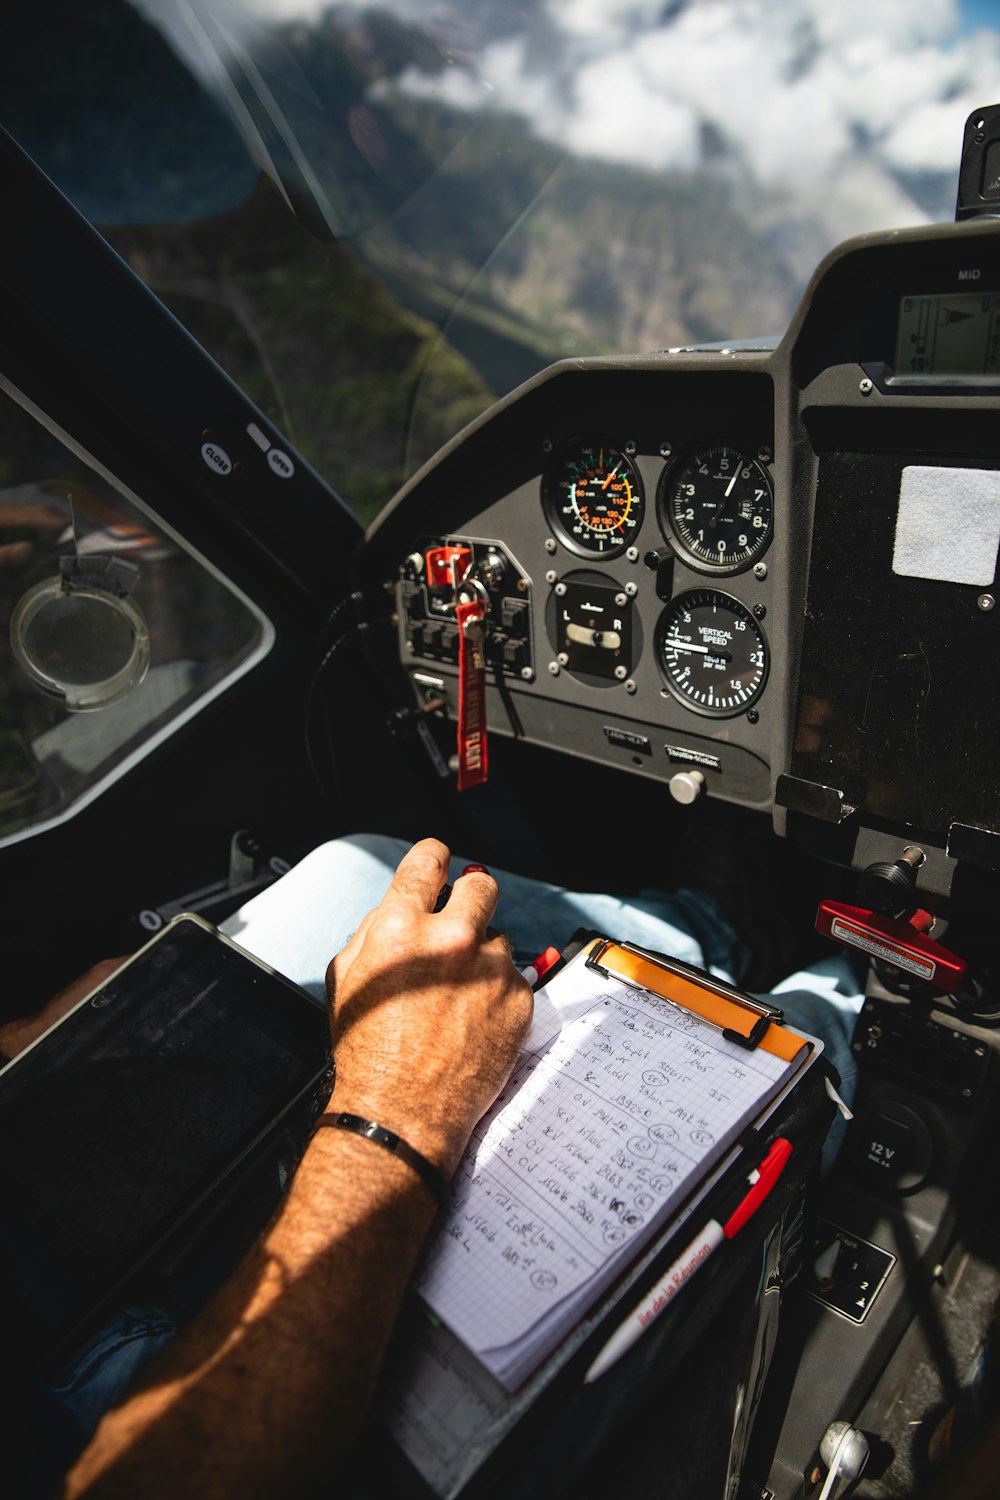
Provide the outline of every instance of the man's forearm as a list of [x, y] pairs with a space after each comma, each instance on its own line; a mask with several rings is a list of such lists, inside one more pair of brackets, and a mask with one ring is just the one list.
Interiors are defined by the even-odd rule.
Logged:
[[[279, 1215], [235, 1276], [185, 1334], [151, 1368], [140, 1389], [106, 1420], [67, 1481], [66, 1496], [173, 1498], [183, 1482], [205, 1500], [289, 1497], [315, 1486], [350, 1444], [362, 1418], [413, 1267], [434, 1215], [436, 1196], [411, 1166], [373, 1142], [326, 1127], [314, 1137]], [[475, 1126], [504, 1086], [531, 1023], [532, 992], [512, 966], [507, 944], [489, 925], [497, 906], [497, 884], [482, 870], [460, 876], [440, 913], [434, 907], [447, 877], [448, 849], [428, 838], [405, 854], [380, 905], [366, 917], [328, 970], [336, 1082], [329, 1109], [376, 1119], [447, 1177], [455, 1171]]]
[[235, 1275], [190, 1327], [152, 1366], [137, 1392], [102, 1422], [92, 1443], [67, 1479], [65, 1495], [175, 1497], [177, 1452], [188, 1455], [191, 1481], [201, 1498], [294, 1495], [334, 1468], [361, 1422], [412, 1268], [434, 1216], [434, 1196], [409, 1167], [375, 1144], [337, 1131], [323, 1130], [312, 1141], [278, 1217]]

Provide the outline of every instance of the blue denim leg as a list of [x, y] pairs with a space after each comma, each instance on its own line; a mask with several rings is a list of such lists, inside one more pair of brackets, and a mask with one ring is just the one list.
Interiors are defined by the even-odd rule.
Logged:
[[[385, 836], [359, 834], [332, 841], [314, 850], [287, 875], [245, 905], [222, 926], [235, 940], [314, 994], [323, 996], [325, 970], [331, 956], [347, 941], [364, 915], [379, 902], [408, 843]], [[620, 897], [601, 892], [578, 892], [494, 868], [501, 891], [495, 924], [512, 934], [517, 961], [526, 965], [548, 945], [560, 946], [581, 926], [681, 958], [731, 981], [738, 938], [715, 899], [694, 889], [667, 894], [646, 890], [636, 896]], [[848, 1103], [853, 1093], [855, 1070], [850, 1044], [854, 1020], [863, 1000], [863, 967], [846, 954], [835, 955], [786, 980], [776, 988], [790, 1023], [820, 1038], [844, 1085], [842, 1092]], [[450, 864], [449, 879], [456, 880], [469, 859], [456, 855]]]
[[117, 1405], [144, 1364], [171, 1340], [179, 1326], [173, 1315], [157, 1305], [127, 1304], [115, 1312], [102, 1327], [49, 1378], [46, 1387], [61, 1409], [72, 1418], [79, 1430], [81, 1447], [95, 1429], [105, 1412]]
[[[254, 898], [221, 925], [223, 932], [315, 995], [322, 997], [326, 964], [352, 934], [365, 914], [381, 900], [408, 843], [381, 835], [351, 835], [316, 848], [279, 881]], [[564, 944], [579, 927], [591, 928], [668, 953], [729, 978], [736, 935], [713, 899], [701, 893], [687, 890], [668, 897], [652, 891], [626, 898], [597, 892], [580, 893], [504, 870], [493, 869], [501, 890], [495, 925], [512, 934], [517, 958], [526, 964], [547, 946]], [[448, 878], [454, 882], [469, 861], [466, 856], [453, 857]]]

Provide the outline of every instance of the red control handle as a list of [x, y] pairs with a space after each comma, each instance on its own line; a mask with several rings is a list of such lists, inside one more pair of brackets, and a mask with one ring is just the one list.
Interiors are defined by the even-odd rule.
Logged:
[[456, 589], [468, 570], [472, 557], [471, 547], [462, 545], [443, 545], [428, 549], [425, 560], [427, 585], [431, 588], [449, 587]]
[[918, 911], [910, 921], [883, 916], [866, 909], [824, 899], [817, 910], [816, 927], [821, 934], [887, 963], [945, 993], [954, 994], [961, 990], [967, 969], [965, 961], [920, 930], [921, 926], [930, 925], [928, 914]]

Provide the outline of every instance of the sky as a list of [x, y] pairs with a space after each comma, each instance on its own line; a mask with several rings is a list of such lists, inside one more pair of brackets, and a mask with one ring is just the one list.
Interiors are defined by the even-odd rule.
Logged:
[[[494, 108], [526, 115], [540, 136], [577, 154], [664, 171], [694, 171], [708, 132], [732, 171], [743, 172], [751, 185], [797, 200], [803, 209], [844, 234], [950, 216], [965, 119], [974, 107], [1000, 100], [1000, 0], [528, 0], [365, 0], [353, 0], [353, 9], [371, 6], [393, 11], [443, 39], [477, 32], [481, 40], [474, 53], [451, 53], [448, 66], [434, 75], [411, 70], [401, 82], [410, 93], [440, 99], [471, 113]], [[327, 0], [133, 0], [148, 13], [183, 15], [204, 6], [231, 18], [243, 14], [264, 22], [316, 17]], [[527, 18], [520, 32], [509, 29], [518, 15]], [[937, 173], [937, 199], [926, 175]]]

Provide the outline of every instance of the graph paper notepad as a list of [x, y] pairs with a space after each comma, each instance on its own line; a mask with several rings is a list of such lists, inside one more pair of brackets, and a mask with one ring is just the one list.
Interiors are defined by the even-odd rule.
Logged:
[[[686, 1202], [820, 1044], [753, 1012], [739, 1032], [772, 1032], [771, 1040], [750, 1048], [712, 1007], [729, 1002], [708, 975], [708, 1008], [695, 1015], [691, 1002], [700, 976], [683, 965], [650, 968], [647, 957], [604, 944], [601, 970], [590, 968], [581, 954], [536, 995], [533, 1028], [508, 1086], [479, 1126], [456, 1178], [450, 1211], [428, 1255], [417, 1289], [432, 1310], [507, 1389], [516, 1389], [658, 1228], [683, 1215]], [[659, 994], [635, 980], [655, 977]]]

